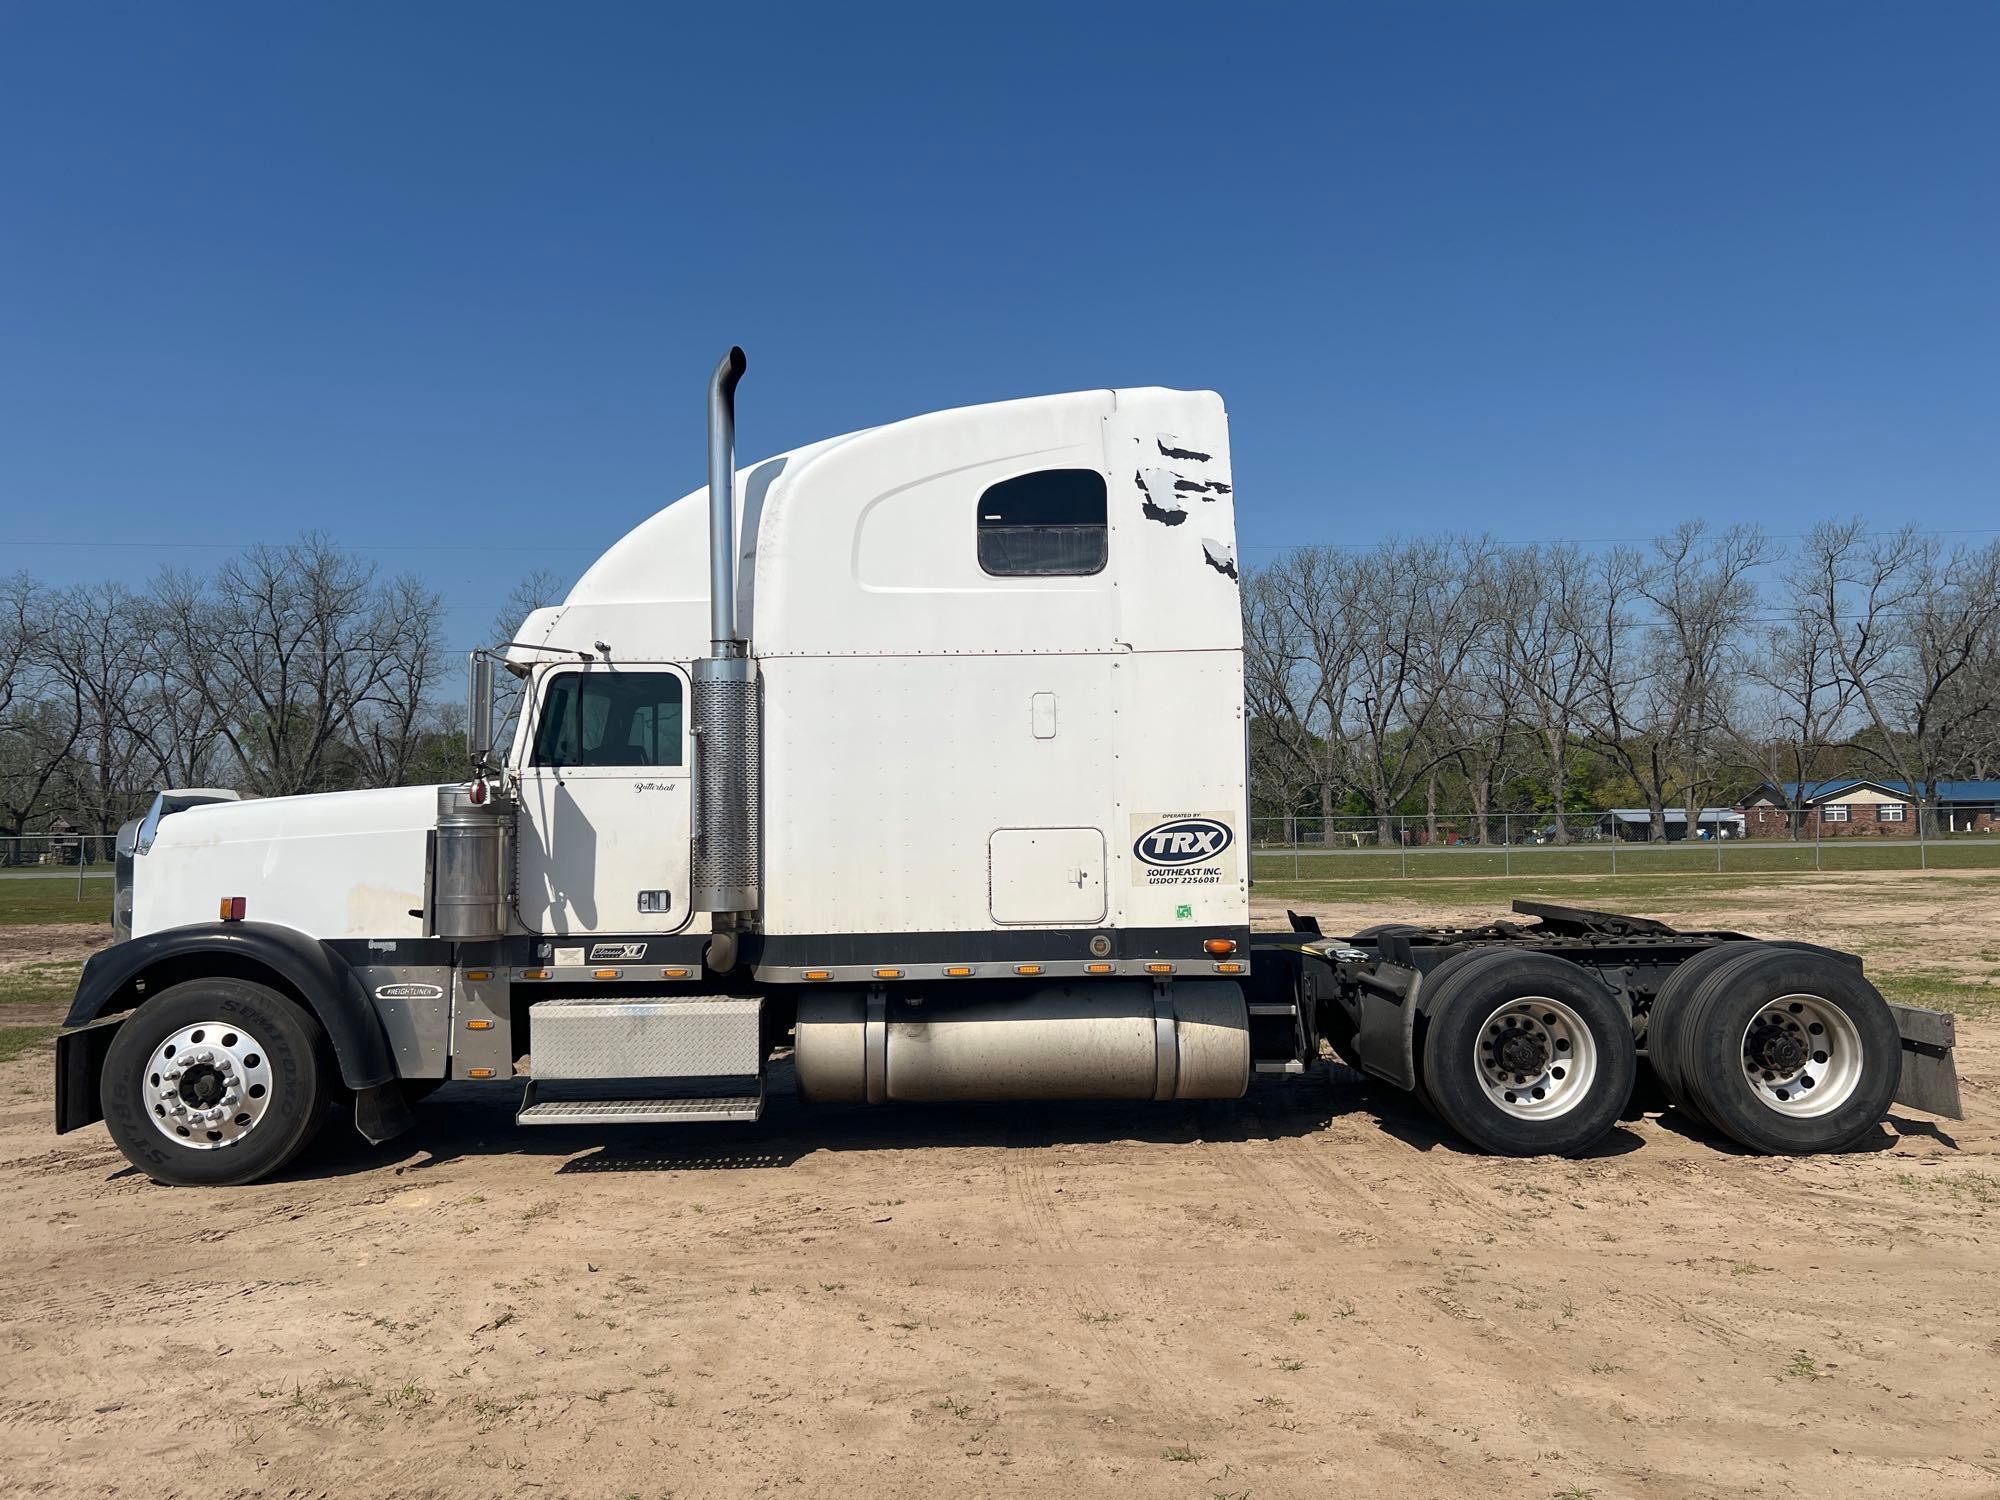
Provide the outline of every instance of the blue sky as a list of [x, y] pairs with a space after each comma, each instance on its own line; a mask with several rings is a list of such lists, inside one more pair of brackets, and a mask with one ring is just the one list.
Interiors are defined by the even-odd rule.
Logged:
[[541, 564], [573, 575], [636, 519], [703, 480], [702, 383], [731, 340], [749, 349], [740, 434], [746, 457], [935, 407], [1076, 387], [1152, 383], [1219, 388], [1231, 406], [1243, 540], [1253, 563], [1277, 546], [1453, 528], [1524, 538], [1645, 538], [1690, 515], [1796, 532], [1827, 514], [1969, 532], [2000, 528], [2000, 8], [1989, 4], [1593, 4], [906, 7], [337, 5], [0, 4], [0, 572], [24, 565], [59, 583], [214, 561], [231, 545], [319, 528], [446, 593], [454, 646], [474, 645], [513, 578]]

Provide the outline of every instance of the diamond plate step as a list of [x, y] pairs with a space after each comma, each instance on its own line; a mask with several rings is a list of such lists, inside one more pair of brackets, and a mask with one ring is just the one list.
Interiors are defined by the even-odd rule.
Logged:
[[661, 994], [611, 998], [572, 997], [543, 1000], [529, 1007], [530, 1045], [534, 1076], [544, 1080], [667, 1079], [757, 1075], [761, 1066], [761, 997]]
[[524, 1125], [555, 1125], [572, 1124], [615, 1125], [649, 1123], [752, 1122], [761, 1118], [765, 1097], [760, 1083], [755, 1093], [724, 1095], [621, 1098], [564, 1098], [538, 1099], [532, 1081], [527, 1087], [516, 1123]]

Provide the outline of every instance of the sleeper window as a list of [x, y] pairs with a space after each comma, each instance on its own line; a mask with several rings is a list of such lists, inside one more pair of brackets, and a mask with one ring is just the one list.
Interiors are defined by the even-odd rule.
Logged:
[[1053, 468], [1003, 481], [986, 489], [978, 502], [977, 540], [979, 566], [994, 576], [1081, 576], [1101, 572], [1107, 560], [1107, 507], [1105, 479], [1095, 470]]
[[573, 672], [555, 674], [546, 692], [535, 739], [534, 765], [550, 767], [679, 767], [682, 763], [683, 690], [679, 676], [665, 672]]

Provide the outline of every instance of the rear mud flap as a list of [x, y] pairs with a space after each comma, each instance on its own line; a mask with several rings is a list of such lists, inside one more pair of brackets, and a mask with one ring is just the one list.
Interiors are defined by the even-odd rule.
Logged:
[[1908, 1108], [1953, 1119], [1963, 1118], [1953, 1051], [1955, 1043], [1955, 1020], [1950, 1014], [1891, 1002], [1889, 1006], [1896, 1020], [1902, 1044], [1901, 1074], [1894, 1102]]

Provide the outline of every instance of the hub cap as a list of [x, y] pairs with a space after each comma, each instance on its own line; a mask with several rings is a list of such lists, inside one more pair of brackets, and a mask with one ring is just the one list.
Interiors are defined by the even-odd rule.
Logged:
[[210, 1020], [185, 1027], [163, 1040], [148, 1062], [142, 1090], [150, 1119], [163, 1135], [180, 1146], [196, 1149], [215, 1149], [236, 1144], [255, 1129], [269, 1107], [274, 1076], [263, 1043], [239, 1026]]
[[1820, 996], [1792, 993], [1770, 1001], [1749, 1021], [1742, 1040], [1741, 1059], [1745, 1078], [1756, 1098], [1776, 1112], [1795, 1117], [1816, 1117], [1835, 1110], [1852, 1096], [1862, 1077], [1862, 1050], [1858, 1031], [1846, 1013]]
[[1590, 1091], [1597, 1068], [1597, 1047], [1580, 1014], [1562, 1002], [1545, 997], [1524, 997], [1501, 1004], [1481, 1025], [1475, 1045], [1475, 1066], [1482, 1088], [1498, 1107], [1515, 1117], [1540, 1120], [1558, 1117], [1576, 1106]]

